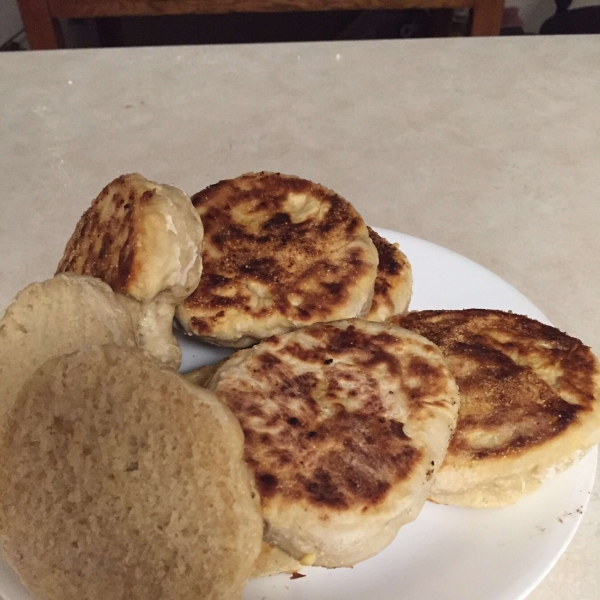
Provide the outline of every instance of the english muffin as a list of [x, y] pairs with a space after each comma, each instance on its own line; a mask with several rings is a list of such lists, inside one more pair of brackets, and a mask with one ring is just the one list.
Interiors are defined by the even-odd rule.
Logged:
[[[254, 566], [252, 577], [255, 578], [269, 576], [282, 573], [293, 573], [301, 570], [303, 567], [312, 565], [311, 560], [304, 560], [304, 564], [288, 555], [282, 550], [274, 545], [263, 542], [259, 556]], [[183, 377], [188, 381], [200, 387], [205, 388], [212, 377], [227, 359], [225, 359], [217, 363], [209, 365], [201, 366], [184, 374]]]
[[411, 266], [407, 258], [401, 251], [398, 244], [392, 244], [368, 226], [369, 236], [377, 250], [379, 260], [376, 279], [374, 285], [374, 294], [370, 310], [365, 318], [374, 321], [382, 321], [394, 315], [403, 313], [407, 310], [412, 294], [412, 271]]
[[226, 360], [207, 384], [233, 412], [241, 423], [245, 436], [245, 459], [255, 477], [260, 495], [265, 523], [264, 539], [300, 562], [330, 567], [350, 566], [377, 553], [393, 540], [401, 525], [414, 519], [423, 505], [456, 423], [459, 399], [456, 386], [440, 351], [421, 336], [394, 326], [355, 319], [314, 325], [265, 340], [253, 348], [239, 351]]
[[[279, 548], [270, 544], [263, 542], [260, 554], [255, 564], [252, 577], [259, 577], [268, 576], [280, 573], [293, 573], [313, 563], [304, 561], [307, 564], [302, 564]], [[212, 377], [223, 365], [227, 359], [218, 362], [218, 363], [202, 366], [188, 372], [183, 375], [186, 380], [200, 387], [205, 388]]]
[[138, 174], [128, 174], [119, 177], [105, 187], [79, 221], [58, 266], [57, 272], [73, 272], [98, 278], [110, 285], [114, 291], [124, 293], [141, 302], [150, 302], [160, 293], [178, 303], [189, 295], [197, 286], [202, 270], [201, 248], [203, 237], [202, 223], [188, 196], [176, 187], [157, 184]]
[[109, 343], [132, 347], [136, 345], [134, 330], [129, 314], [120, 304], [109, 286], [95, 278], [64, 274], [40, 283], [32, 283], [19, 293], [6, 310], [0, 321], [0, 417], [11, 407], [22, 386], [32, 373], [48, 359], [63, 354], [72, 352], [82, 347]]
[[131, 310], [137, 325], [138, 345], [149, 351], [162, 361], [176, 368], [181, 362], [181, 353], [171, 330], [175, 307], [197, 287], [202, 271], [201, 251], [203, 236], [202, 223], [188, 196], [176, 187], [157, 184], [137, 174], [127, 174], [119, 177], [105, 187], [79, 221], [58, 266], [57, 273], [70, 272], [95, 277], [109, 284], [113, 290], [139, 302], [124, 301], [124, 305]]
[[261, 339], [314, 323], [366, 315], [370, 309], [378, 261], [377, 251], [369, 236], [366, 225], [353, 207], [338, 195], [322, 186], [300, 178], [273, 173], [250, 173], [231, 180], [221, 181], [194, 195], [192, 200], [204, 223], [205, 233], [203, 250], [204, 274], [197, 289], [177, 308], [177, 318], [187, 332], [215, 344], [240, 348], [249, 346]]
[[598, 361], [589, 348], [576, 339], [554, 328], [521, 315], [494, 310], [470, 310], [413, 312], [390, 320], [394, 323], [417, 332], [437, 344], [443, 351], [460, 390], [461, 404], [457, 427], [444, 462], [431, 490], [430, 498], [436, 502], [475, 507], [495, 507], [513, 503], [526, 494], [533, 492], [549, 477], [566, 468], [600, 440], [600, 373]]
[[243, 459], [243, 433], [233, 414], [208, 391], [196, 388], [143, 351], [109, 346], [90, 348], [49, 360], [28, 380], [8, 416], [0, 438], [0, 534], [6, 556], [32, 594], [46, 600], [148, 600], [219, 600], [239, 598], [261, 547], [262, 527], [258, 498]]

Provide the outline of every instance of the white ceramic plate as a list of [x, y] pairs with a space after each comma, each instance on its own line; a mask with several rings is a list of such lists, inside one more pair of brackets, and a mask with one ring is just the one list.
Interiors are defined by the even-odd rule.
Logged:
[[[538, 492], [510, 507], [484, 510], [458, 508], [427, 503], [418, 518], [412, 523], [402, 528], [395, 541], [380, 554], [350, 569], [327, 570], [320, 568], [304, 568], [305, 578], [292, 580], [288, 574], [251, 581], [246, 588], [243, 600], [522, 600], [542, 580], [563, 553], [578, 527], [593, 486], [597, 452], [595, 448], [578, 464], [546, 483]], [[509, 310], [549, 323], [544, 314], [508, 283], [479, 265], [455, 253], [426, 241], [383, 229], [376, 230], [389, 241], [398, 243], [411, 262], [414, 276], [414, 294], [410, 309], [440, 309], [489, 308]], [[184, 371], [215, 360], [229, 352], [202, 347], [186, 341]]]
[[[395, 541], [380, 554], [350, 569], [306, 568], [304, 578], [291, 580], [287, 574], [251, 581], [244, 592], [245, 600], [522, 600], [539, 583], [563, 553], [578, 527], [593, 486], [597, 453], [595, 448], [585, 458], [570, 469], [544, 484], [539, 491], [510, 507], [486, 510], [464, 509], [427, 503], [416, 521], [402, 528]], [[397, 242], [413, 264], [414, 292], [411, 309], [436, 309], [489, 308], [512, 310], [546, 322], [547, 318], [518, 291], [498, 277], [472, 261], [431, 243], [391, 231], [377, 229], [378, 233], [392, 242]], [[230, 352], [181, 339], [184, 357], [182, 371], [215, 362]], [[32, 600], [10, 567], [0, 559], [0, 594], [6, 600]]]

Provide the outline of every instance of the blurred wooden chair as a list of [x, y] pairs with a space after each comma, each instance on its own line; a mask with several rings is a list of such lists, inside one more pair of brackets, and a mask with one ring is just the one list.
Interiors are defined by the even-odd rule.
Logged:
[[83, 18], [201, 14], [254, 13], [301, 11], [403, 9], [469, 8], [472, 12], [470, 35], [477, 36], [499, 35], [502, 19], [504, 0], [18, 0], [26, 33], [32, 49], [53, 49], [65, 47], [58, 19]]

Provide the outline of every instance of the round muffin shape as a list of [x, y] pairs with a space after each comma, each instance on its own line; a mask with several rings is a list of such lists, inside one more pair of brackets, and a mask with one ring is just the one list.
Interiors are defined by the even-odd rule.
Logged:
[[0, 445], [0, 530], [5, 556], [34, 595], [45, 600], [98, 600], [215, 600], [239, 598], [261, 547], [262, 527], [258, 498], [242, 456], [243, 434], [233, 414], [208, 391], [196, 388], [140, 350], [103, 345], [46, 361], [24, 387], [4, 423]]
[[569, 466], [600, 440], [600, 370], [598, 360], [582, 342], [552, 327], [521, 315], [496, 310], [471, 309], [451, 311], [423, 311], [392, 318], [392, 322], [421, 334], [440, 346], [456, 379], [461, 395], [461, 405], [457, 427], [444, 462], [431, 490], [430, 498], [435, 502], [472, 507], [497, 507], [513, 503], [523, 496], [536, 490], [545, 480]]
[[440, 351], [423, 337], [394, 326], [356, 319], [316, 325], [265, 340], [251, 349], [238, 351], [219, 368], [207, 385], [238, 417], [245, 433], [245, 458], [257, 481], [265, 522], [265, 540], [304, 563], [331, 567], [350, 566], [375, 554], [392, 541], [401, 525], [415, 519], [423, 504], [456, 424], [459, 399], [456, 386]]
[[114, 291], [124, 293], [141, 302], [150, 302], [159, 294], [172, 299], [172, 303], [180, 302], [194, 290], [198, 283], [202, 270], [201, 248], [203, 237], [203, 226], [187, 195], [176, 187], [155, 183], [136, 173], [120, 176], [104, 188], [78, 222], [75, 231], [67, 244], [56, 272], [69, 272], [96, 277], [109, 284]]
[[222, 181], [194, 195], [192, 199], [204, 223], [205, 233], [203, 249], [204, 272], [198, 288], [177, 308], [176, 316], [186, 331], [212, 343], [239, 348], [249, 346], [261, 339], [314, 323], [366, 315], [370, 308], [378, 261], [377, 251], [359, 214], [346, 200], [322, 186], [300, 178], [273, 173], [250, 173], [231, 180]]
[[104, 188], [80, 219], [73, 234], [67, 244], [57, 269], [57, 273], [68, 272], [93, 276], [109, 284], [114, 291], [123, 295], [122, 303], [132, 316], [136, 332], [137, 345], [175, 369], [179, 368], [181, 361], [181, 351], [172, 332], [175, 307], [197, 287], [202, 271], [201, 253], [203, 236], [202, 223], [188, 196], [176, 187], [158, 184], [134, 173], [120, 176]]
[[132, 347], [137, 344], [130, 315], [121, 305], [110, 287], [97, 279], [63, 273], [43, 282], [32, 283], [20, 292], [5, 311], [0, 321], [0, 417], [11, 407], [22, 386], [35, 370], [50, 358], [77, 350], [88, 345], [113, 344]]

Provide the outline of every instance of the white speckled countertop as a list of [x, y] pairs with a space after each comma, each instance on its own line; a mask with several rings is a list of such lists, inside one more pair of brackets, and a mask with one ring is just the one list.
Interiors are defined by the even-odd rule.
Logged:
[[[103, 186], [120, 173], [138, 171], [157, 181], [173, 183], [192, 193], [217, 180], [252, 170], [271, 170], [293, 173], [323, 183], [348, 198], [370, 224], [414, 235], [452, 249], [488, 267], [528, 296], [555, 324], [600, 351], [600, 259], [600, 36], [568, 36], [243, 46], [157, 48], [0, 54], [0, 308], [29, 282], [50, 277], [77, 220]], [[529, 598], [533, 600], [595, 600], [600, 598], [600, 486], [598, 480], [580, 529], [558, 564]]]

